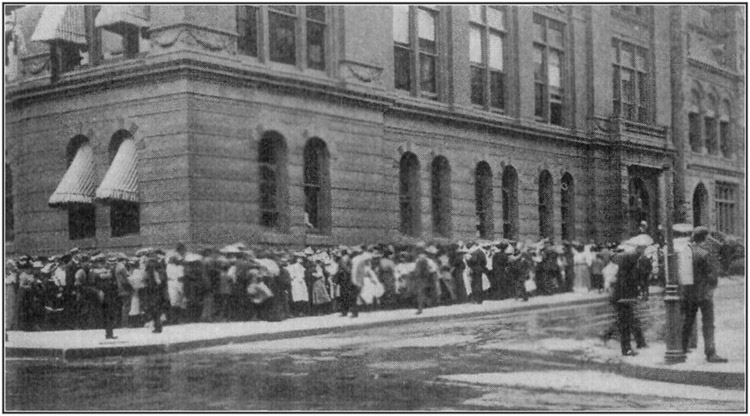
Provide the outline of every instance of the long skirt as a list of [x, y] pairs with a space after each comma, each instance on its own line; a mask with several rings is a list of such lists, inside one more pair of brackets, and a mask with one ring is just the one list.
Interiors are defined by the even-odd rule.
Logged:
[[575, 264], [574, 269], [575, 280], [574, 283], [574, 291], [579, 292], [587, 292], [591, 289], [591, 285], [590, 268], [584, 263], [580, 264]]
[[177, 308], [185, 309], [187, 305], [186, 298], [184, 292], [184, 287], [183, 283], [179, 280], [168, 280], [168, 294], [171, 306]]

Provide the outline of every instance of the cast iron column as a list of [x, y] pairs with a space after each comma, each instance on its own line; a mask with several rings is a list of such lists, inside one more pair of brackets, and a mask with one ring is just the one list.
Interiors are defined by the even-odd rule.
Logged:
[[666, 323], [666, 345], [665, 362], [669, 364], [680, 363], [686, 361], [686, 355], [682, 348], [681, 321], [679, 286], [679, 281], [676, 268], [676, 260], [674, 252], [672, 224], [673, 226], [673, 171], [670, 165], [665, 165], [663, 172], [665, 184], [667, 212], [665, 218], [666, 224], [667, 256], [666, 254], [668, 274], [665, 291]]

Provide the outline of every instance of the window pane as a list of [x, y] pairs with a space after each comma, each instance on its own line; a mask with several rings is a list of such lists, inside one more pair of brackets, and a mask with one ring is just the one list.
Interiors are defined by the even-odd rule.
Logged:
[[612, 39], [612, 56], [614, 61], [612, 62], [618, 63], [620, 62], [619, 49], [619, 43], [617, 39]]
[[633, 61], [633, 49], [632, 45], [627, 44], [623, 42], [621, 50], [621, 64], [626, 65], [632, 67], [634, 66]]
[[556, 51], [549, 51], [549, 65], [548, 80], [548, 84], [553, 87], [561, 87], [561, 54]]
[[321, 22], [325, 22], [325, 6], [312, 6], [308, 5], [306, 8], [306, 18], [314, 20]]
[[103, 59], [110, 59], [119, 57], [123, 56], [124, 52], [124, 40], [122, 36], [116, 33], [101, 29], [102, 55]]
[[550, 123], [556, 125], [562, 125], [562, 104], [560, 101], [552, 100], [550, 102]]
[[307, 25], [307, 50], [308, 60], [307, 64], [309, 68], [321, 70], [325, 70], [325, 25], [320, 23], [308, 22]]
[[720, 124], [721, 149], [724, 157], [730, 157], [732, 152], [731, 140], [730, 133], [730, 126], [729, 122], [723, 121]]
[[636, 59], [636, 68], [640, 71], [646, 72], [646, 52], [645, 50], [641, 48], [637, 48]]
[[699, 152], [701, 148], [701, 142], [700, 121], [698, 113], [688, 113], [689, 131], [689, 139], [691, 150], [695, 152]]
[[622, 88], [623, 100], [630, 103], [634, 103], [634, 88], [632, 77], [632, 71], [628, 70], [622, 70], [621, 77], [622, 75]]
[[238, 9], [239, 16], [238, 21], [238, 32], [239, 36], [238, 41], [238, 47], [239, 53], [251, 56], [257, 57], [258, 53], [257, 45], [258, 41], [257, 8], [252, 6], [240, 6]]
[[409, 37], [409, 6], [398, 5], [393, 6], [393, 34], [394, 42], [405, 44], [410, 44]]
[[484, 47], [483, 42], [482, 31], [479, 27], [472, 26], [470, 29], [470, 36], [469, 41], [470, 45], [470, 61], [474, 63], [483, 63], [483, 51]]
[[435, 57], [431, 55], [420, 54], [420, 87], [423, 92], [436, 93], [435, 61]]
[[485, 74], [484, 68], [472, 66], [471, 69], [471, 101], [473, 104], [484, 105], [485, 101], [484, 72]]
[[469, 5], [469, 15], [470, 21], [478, 23], [484, 23], [484, 20], [482, 14], [482, 10], [483, 6], [479, 5]]
[[533, 19], [534, 25], [534, 41], [541, 42], [546, 42], [545, 29], [545, 25], [544, 18], [538, 15], [534, 15]]
[[410, 57], [410, 49], [394, 46], [394, 67], [395, 89], [411, 90], [410, 76], [411, 74]]
[[276, 5], [268, 5], [269, 9], [273, 10], [292, 15], [296, 14], [296, 6]]
[[[620, 99], [620, 82], [621, 84], [620, 75], [620, 71], [618, 67], [617, 66], [613, 66], [612, 88], [613, 90], [613, 99], [619, 101]], [[614, 113], [617, 114], [617, 112]]]
[[550, 20], [549, 23], [548, 43], [552, 46], [559, 48], [563, 48], [563, 41], [564, 37], [563, 30], [563, 24], [555, 21]]
[[490, 73], [490, 105], [495, 108], [504, 108], [504, 80], [502, 72], [492, 71]]
[[271, 61], [294, 65], [296, 62], [295, 35], [295, 24], [296, 18], [271, 12], [269, 16], [270, 56]]
[[535, 117], [544, 117], [544, 107], [546, 90], [544, 84], [535, 84]]
[[648, 106], [648, 84], [646, 74], [642, 73], [637, 73], [638, 81], [638, 86], [639, 102], [641, 106], [646, 107]]
[[543, 58], [544, 53], [543, 48], [538, 46], [534, 48], [534, 77], [535, 81], [544, 81], [544, 56]]
[[487, 22], [490, 27], [497, 29], [503, 30], [505, 29], [504, 20], [504, 11], [500, 9], [497, 9], [493, 7], [487, 7]]
[[418, 38], [431, 41], [435, 41], [435, 15], [433, 12], [420, 8], [418, 12]]
[[503, 70], [503, 40], [501, 36], [497, 34], [491, 33], [489, 40], [490, 41], [489, 48], [489, 64], [490, 68], [494, 69]]

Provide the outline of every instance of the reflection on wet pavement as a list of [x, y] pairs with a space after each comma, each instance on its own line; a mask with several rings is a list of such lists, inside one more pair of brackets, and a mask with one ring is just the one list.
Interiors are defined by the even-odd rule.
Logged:
[[[531, 345], [552, 339], [568, 342], [596, 337], [608, 324], [609, 308], [607, 304], [582, 308], [560, 309], [548, 312], [466, 318], [351, 331], [338, 334], [223, 346], [163, 355], [66, 363], [43, 361], [6, 361], [6, 401], [8, 409], [19, 410], [409, 410], [431, 411], [446, 410], [600, 409], [639, 408], [652, 409], [674, 404], [666, 398], [642, 397], [637, 406], [622, 396], [602, 393], [534, 392], [523, 386], [488, 387], [448, 381], [440, 377], [459, 374], [512, 373], [557, 370], [581, 371], [570, 364], [515, 354], [510, 350], [513, 345]], [[644, 324], [649, 325], [664, 309], [658, 302], [646, 309]], [[689, 409], [715, 409], [717, 403], [694, 401]], [[659, 330], [651, 328], [652, 337]]]

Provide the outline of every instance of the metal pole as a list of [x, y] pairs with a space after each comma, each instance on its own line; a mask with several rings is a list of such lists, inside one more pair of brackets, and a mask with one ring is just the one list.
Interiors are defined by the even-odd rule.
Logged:
[[677, 273], [677, 264], [674, 252], [673, 235], [672, 225], [673, 225], [674, 200], [673, 193], [673, 171], [670, 165], [665, 165], [663, 172], [666, 192], [666, 223], [667, 257], [666, 255], [668, 272], [664, 298], [666, 311], [666, 343], [665, 362], [668, 364], [680, 363], [686, 361], [686, 355], [682, 348], [681, 320], [679, 286], [679, 281]]

